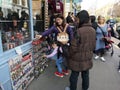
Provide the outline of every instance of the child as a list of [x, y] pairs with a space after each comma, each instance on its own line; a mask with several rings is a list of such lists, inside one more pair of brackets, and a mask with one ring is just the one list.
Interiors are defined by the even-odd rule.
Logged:
[[[62, 64], [65, 68], [65, 65], [63, 65], [64, 59], [62, 56], [62, 48], [57, 46], [58, 45], [54, 42], [51, 42], [53, 50], [51, 54], [47, 55], [44, 55], [44, 57], [52, 59], [56, 61], [56, 63], [58, 71], [55, 72], [55, 75], [59, 77], [64, 77], [64, 73], [66, 75], [68, 75], [68, 71], [66, 70], [62, 70]], [[60, 53], [58, 57], [58, 51]]]

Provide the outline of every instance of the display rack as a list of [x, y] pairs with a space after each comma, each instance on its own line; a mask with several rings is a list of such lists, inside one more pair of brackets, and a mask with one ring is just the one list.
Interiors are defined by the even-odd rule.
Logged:
[[9, 61], [10, 72], [12, 85], [13, 86], [13, 90], [25, 90], [29, 84], [34, 78], [34, 70], [32, 58], [32, 50], [23, 55], [20, 55], [14, 58]]
[[46, 53], [47, 49], [47, 42], [45, 41], [38, 40], [34, 40], [32, 44], [33, 44], [33, 52], [34, 66], [34, 74], [36, 78], [44, 71], [47, 66], [48, 68], [48, 62], [47, 58], [45, 58], [42, 56]]

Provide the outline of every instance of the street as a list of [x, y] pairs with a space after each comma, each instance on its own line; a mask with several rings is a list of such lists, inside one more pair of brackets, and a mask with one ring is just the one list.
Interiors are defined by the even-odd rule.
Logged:
[[[111, 52], [106, 52], [105, 56], [106, 62], [102, 62], [101, 60], [94, 60], [93, 58], [93, 63], [94, 63], [93, 67], [90, 71], [90, 86], [89, 90], [120, 90], [120, 74], [117, 70], [120, 58], [117, 56], [120, 55], [120, 49], [116, 46], [120, 41], [114, 38], [111, 39], [114, 40], [115, 44], [114, 42], [114, 54], [111, 58], [110, 53]], [[29, 86], [27, 90], [64, 90], [66, 86], [69, 86], [69, 76], [64, 76], [66, 77], [60, 78], [55, 76], [54, 73], [56, 70], [54, 61], [52, 61], [49, 66], [44, 73], [40, 75], [38, 79], [35, 79]], [[81, 90], [81, 77], [79, 76], [78, 85], [78, 89], [76, 90]]]

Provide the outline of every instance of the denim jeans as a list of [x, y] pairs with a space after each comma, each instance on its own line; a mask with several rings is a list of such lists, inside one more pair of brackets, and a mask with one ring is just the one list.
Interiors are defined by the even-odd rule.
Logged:
[[55, 60], [56, 62], [57, 67], [58, 71], [58, 72], [62, 73], [62, 64], [64, 59], [62, 58], [64, 57], [61, 57], [57, 58], [57, 55], [54, 56], [49, 59]]
[[[77, 84], [79, 73], [80, 72], [72, 71], [71, 74], [69, 81], [70, 79], [70, 90], [77, 90]], [[89, 70], [85, 71], [83, 71], [81, 72], [82, 82], [82, 90], [88, 90], [89, 86]]]

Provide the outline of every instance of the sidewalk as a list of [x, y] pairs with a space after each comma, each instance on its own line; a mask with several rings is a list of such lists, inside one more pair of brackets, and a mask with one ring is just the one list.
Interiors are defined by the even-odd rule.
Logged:
[[120, 44], [120, 40], [113, 37], [111, 38], [114, 42], [116, 46], [119, 42]]
[[[119, 49], [115, 47], [114, 48], [114, 55], [111, 57], [109, 53], [109, 51], [106, 55], [105, 58], [107, 59], [106, 62], [103, 62], [99, 60], [93, 60], [94, 64], [93, 68], [90, 71], [90, 86], [89, 90], [120, 90], [120, 73], [117, 71], [118, 63], [120, 59], [118, 56], [120, 53], [120, 49]], [[30, 85], [27, 90], [64, 90], [65, 87], [69, 85], [69, 76], [65, 76], [64, 78], [59, 78], [54, 75], [54, 73], [56, 70], [54, 61], [51, 61], [49, 66], [43, 74], [41, 74], [39, 78], [34, 80]], [[78, 85], [78, 89], [76, 90], [81, 90], [81, 79], [79, 76]], [[111, 39], [114, 40], [115, 44], [116, 44], [120, 41], [113, 38]]]

